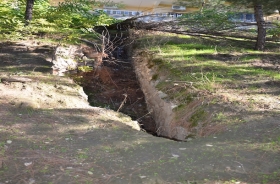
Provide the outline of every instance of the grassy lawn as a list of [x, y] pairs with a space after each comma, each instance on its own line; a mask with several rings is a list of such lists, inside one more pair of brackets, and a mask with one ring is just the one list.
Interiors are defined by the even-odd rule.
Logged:
[[178, 110], [178, 120], [192, 107], [192, 103], [198, 100], [202, 101], [202, 106], [196, 108], [195, 112], [187, 121], [191, 122], [191, 127], [195, 127], [199, 125], [198, 121], [206, 121], [211, 115], [211, 122], [217, 124], [235, 125], [246, 121], [241, 118], [242, 114], [236, 115], [232, 112], [226, 112], [225, 108], [229, 103], [231, 108], [240, 111], [244, 107], [251, 112], [255, 111], [259, 112], [271, 107], [275, 97], [279, 94], [277, 86], [280, 76], [278, 67], [280, 63], [279, 59], [279, 50], [280, 44], [273, 42], [267, 42], [266, 48], [265, 52], [253, 50], [255, 41], [238, 38], [218, 37], [206, 35], [194, 36], [172, 34], [170, 33], [151, 32], [141, 35], [137, 43], [137, 47], [141, 56], [147, 58], [149, 67], [153, 72], [152, 80], [156, 83], [156, 88], [168, 95], [165, 100], [174, 102], [177, 106], [174, 110]]

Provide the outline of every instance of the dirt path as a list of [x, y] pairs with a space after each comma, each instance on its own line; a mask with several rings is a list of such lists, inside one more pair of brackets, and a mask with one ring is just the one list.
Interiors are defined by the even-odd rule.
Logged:
[[[66, 77], [59, 77], [51, 75], [51, 64], [45, 59], [51, 55], [52, 45], [35, 43], [16, 45], [12, 43], [2, 43], [0, 53], [0, 78], [24, 78], [27, 82], [0, 82], [0, 183], [20, 184], [51, 183], [55, 184], [74, 183], [109, 183], [120, 184], [129, 183], [133, 184], [142, 183], [169, 183], [173, 184], [186, 183], [280, 183], [280, 133], [279, 112], [275, 109], [267, 109], [264, 113], [251, 111], [245, 109], [240, 115], [246, 123], [228, 129], [222, 133], [204, 138], [190, 140], [186, 142], [177, 142], [152, 136], [144, 132], [135, 130], [125, 124], [134, 124], [128, 116], [106, 109], [91, 107], [87, 104], [80, 87]], [[275, 96], [275, 101], [279, 97]], [[34, 49], [30, 50], [31, 45]]]

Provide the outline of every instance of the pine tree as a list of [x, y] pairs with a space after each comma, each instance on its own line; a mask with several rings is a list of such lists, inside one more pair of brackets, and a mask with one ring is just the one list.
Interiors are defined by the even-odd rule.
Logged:
[[30, 24], [29, 23], [32, 19], [33, 10], [34, 2], [36, 0], [27, 0], [26, 4], [25, 19], [25, 24], [26, 26]]
[[263, 17], [264, 11], [267, 13], [271, 13], [280, 8], [280, 1], [278, 0], [226, 0], [229, 2], [236, 4], [246, 5], [249, 8], [254, 8], [255, 19], [256, 19], [258, 29], [258, 33], [257, 40], [255, 45], [255, 49], [258, 50], [264, 50], [265, 46], [266, 36], [266, 32], [264, 16]]
[[[265, 46], [266, 36], [266, 32], [264, 16], [263, 16], [265, 11], [266, 14], [270, 14], [274, 12], [276, 11], [274, 10], [279, 10], [280, 12], [280, 0], [226, 0], [226, 2], [230, 2], [233, 6], [235, 4], [244, 6], [244, 8], [253, 9], [254, 9], [254, 13], [257, 24], [258, 29], [258, 33], [257, 40], [255, 45], [255, 49], [258, 50], [264, 50]], [[221, 2], [221, 0], [178, 0], [179, 3], [188, 4], [195, 4], [201, 7], [201, 11], [203, 11], [203, 6], [204, 8], [205, 3], [214, 6]]]

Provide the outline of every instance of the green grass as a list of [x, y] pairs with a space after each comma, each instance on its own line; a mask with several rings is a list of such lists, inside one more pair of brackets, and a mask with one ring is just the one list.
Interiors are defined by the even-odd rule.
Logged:
[[[150, 39], [141, 39], [140, 43], [146, 45], [150, 51], [156, 52], [150, 62], [151, 68], [153, 65], [157, 65], [162, 69], [166, 69], [170, 71], [169, 75], [171, 75], [174, 79], [193, 83], [196, 88], [200, 89], [213, 90], [210, 88], [215, 88], [215, 84], [205, 87], [206, 83], [221, 83], [231, 81], [240, 81], [246, 79], [250, 79], [262, 77], [263, 78], [267, 77], [275, 80], [279, 80], [280, 76], [278, 72], [269, 70], [266, 70], [252, 66], [251, 63], [256, 60], [260, 60], [269, 57], [276, 57], [280, 56], [276, 52], [265, 53], [252, 50], [250, 42], [242, 39], [228, 40], [228, 44], [222, 47], [218, 45], [219, 43], [217, 39], [205, 38], [201, 38], [179, 35], [181, 36], [172, 36], [168, 35], [157, 36]], [[248, 44], [240, 45], [244, 43], [245, 42]]]
[[191, 125], [191, 127], [195, 127], [198, 126], [199, 121], [203, 121], [205, 118], [207, 114], [206, 113], [205, 111], [202, 107], [200, 108], [192, 115], [190, 119]]
[[[157, 82], [157, 89], [167, 94], [165, 100], [174, 102], [177, 106], [174, 110], [178, 115], [176, 117], [178, 121], [186, 114], [187, 109], [193, 109], [191, 115], [187, 117], [191, 128], [200, 125], [204, 120], [207, 115], [209, 104], [212, 105], [217, 104], [222, 100], [218, 97], [211, 98], [220, 91], [234, 90], [235, 95], [239, 93], [244, 93], [244, 89], [249, 93], [258, 94], [264, 81], [275, 81], [280, 80], [280, 75], [278, 71], [272, 68], [265, 68], [260, 64], [274, 64], [280, 56], [279, 51], [280, 44], [274, 43], [267, 43], [267, 52], [262, 52], [253, 50], [255, 42], [254, 40], [248, 40], [240, 38], [196, 36], [180, 35], [165, 33], [157, 33], [154, 35], [144, 34], [138, 39], [135, 47], [141, 49], [140, 57], [145, 57], [148, 61], [148, 68], [155, 72], [151, 79]], [[217, 124], [238, 125], [245, 121], [235, 116], [228, 114], [218, 114], [212, 118]], [[261, 103], [253, 98], [245, 97], [247, 102], [241, 102], [236, 98], [231, 100], [232, 104], [238, 106], [246, 105], [251, 111]], [[207, 105], [200, 109], [201, 104]]]

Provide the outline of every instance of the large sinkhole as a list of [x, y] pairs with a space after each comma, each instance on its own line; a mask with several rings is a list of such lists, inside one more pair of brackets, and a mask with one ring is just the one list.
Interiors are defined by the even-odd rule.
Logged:
[[88, 100], [91, 106], [106, 108], [114, 110], [129, 115], [132, 119], [137, 121], [143, 130], [153, 135], [156, 135], [156, 125], [154, 120], [150, 112], [148, 111], [144, 95], [142, 91], [133, 68], [133, 66], [128, 54], [127, 47], [123, 47], [119, 44], [116, 48], [116, 52], [113, 52], [113, 59], [111, 58], [103, 59], [102, 65], [98, 69], [94, 69], [88, 72], [82, 72], [77, 75], [83, 75], [82, 78], [83, 78], [82, 83], [80, 83], [83, 87], [84, 91], [88, 96]]
[[100, 70], [88, 72], [84, 74], [84, 78], [87, 79], [83, 86], [85, 92], [88, 96], [88, 100], [90, 105], [98, 107], [108, 108], [117, 111], [121, 112], [130, 116], [133, 120], [137, 120], [141, 127], [151, 134], [155, 134], [156, 130], [155, 123], [150, 113], [147, 108], [144, 95], [139, 85], [135, 74], [132, 66], [130, 62], [126, 60], [122, 62], [113, 63], [109, 61], [104, 61], [103, 64], [104, 65]]

